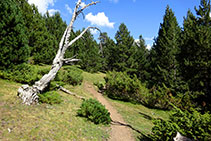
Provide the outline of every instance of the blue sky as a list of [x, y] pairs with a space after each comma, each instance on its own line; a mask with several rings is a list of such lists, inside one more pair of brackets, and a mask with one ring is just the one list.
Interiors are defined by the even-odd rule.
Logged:
[[[156, 38], [159, 28], [161, 22], [162, 22], [166, 7], [168, 4], [172, 8], [181, 27], [183, 22], [183, 17], [186, 15], [189, 8], [195, 15], [194, 6], [199, 6], [201, 0], [100, 0], [100, 3], [89, 8], [84, 11], [85, 19], [81, 15], [77, 20], [74, 25], [76, 30], [91, 25], [93, 25], [100, 28], [103, 32], [107, 32], [110, 37], [113, 39], [118, 28], [121, 23], [125, 23], [134, 39], [138, 39], [139, 35], [143, 35], [146, 41], [146, 44], [152, 45], [154, 36]], [[41, 13], [45, 13], [47, 9], [52, 13], [56, 11], [60, 12], [63, 19], [69, 24], [75, 4], [76, 0], [29, 0], [29, 3], [33, 3], [38, 6], [38, 8]], [[85, 3], [82, 4], [86, 4], [90, 3], [90, 0], [81, 0]]]

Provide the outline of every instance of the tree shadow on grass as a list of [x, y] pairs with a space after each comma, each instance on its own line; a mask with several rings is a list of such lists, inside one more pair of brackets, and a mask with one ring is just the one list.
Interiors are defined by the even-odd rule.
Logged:
[[136, 129], [130, 125], [128, 124], [122, 123], [118, 121], [113, 121], [113, 119], [111, 124], [115, 125], [119, 125], [128, 127], [133, 130], [140, 134], [141, 135], [137, 138], [141, 141], [152, 141], [152, 139], [147, 135], [141, 132], [140, 130]]
[[138, 113], [144, 117], [144, 118], [149, 120], [153, 120], [154, 118], [148, 115], [141, 112]]

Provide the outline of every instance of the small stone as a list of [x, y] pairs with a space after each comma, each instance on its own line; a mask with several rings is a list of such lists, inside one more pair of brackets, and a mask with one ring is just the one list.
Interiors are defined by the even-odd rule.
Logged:
[[8, 130], [9, 134], [11, 131], [11, 129], [9, 127]]

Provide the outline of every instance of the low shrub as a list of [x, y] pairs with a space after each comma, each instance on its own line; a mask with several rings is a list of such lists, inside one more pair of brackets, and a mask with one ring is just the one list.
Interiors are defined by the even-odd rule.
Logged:
[[45, 74], [49, 72], [50, 67], [42, 67], [34, 65], [27, 64], [23, 63], [25, 64], [21, 64], [14, 66], [13, 67], [13, 68], [5, 70], [1, 70], [0, 77], [1, 78], [10, 80], [21, 83], [26, 83], [30, 85], [34, 84], [37, 81]]
[[[12, 69], [4, 70], [0, 70], [0, 78], [6, 79], [21, 83], [26, 83], [30, 85], [34, 84], [37, 81], [42, 77], [43, 77], [43, 75], [48, 73], [50, 69], [50, 67], [42, 67], [34, 65], [26, 64], [21, 64], [16, 66], [15, 65]], [[82, 73], [83, 71], [74, 66], [66, 66], [62, 68], [61, 69], [58, 73], [55, 79], [56, 82], [57, 80], [57, 83], [64, 84], [61, 82], [67, 83], [73, 85], [77, 85], [82, 83], [83, 79]], [[54, 90], [55, 86], [52, 82], [52, 84]]]
[[173, 107], [168, 103], [174, 101], [175, 98], [173, 96], [170, 89], [168, 88], [164, 85], [163, 86], [163, 87], [158, 86], [157, 88], [155, 87], [154, 87], [151, 89], [149, 94], [145, 96], [143, 102], [141, 103], [147, 106], [152, 108], [165, 109], [170, 109]]
[[62, 100], [61, 96], [57, 93], [59, 92], [53, 91], [49, 91], [42, 94], [37, 95], [39, 96], [39, 102], [41, 103], [43, 103], [52, 104], [50, 105], [55, 104], [59, 104], [64, 101]]
[[102, 82], [95, 82], [93, 83], [96, 87], [97, 85], [98, 90], [100, 91], [104, 91], [105, 89], [105, 84]]
[[90, 99], [83, 101], [82, 106], [81, 104], [80, 108], [77, 113], [79, 114], [77, 115], [88, 118], [88, 120], [89, 120], [95, 123], [96, 124], [101, 124], [99, 123], [105, 124], [109, 124], [111, 121], [110, 114], [106, 108], [100, 103], [96, 100], [94, 99]]
[[81, 84], [83, 80], [83, 76], [82, 75], [83, 71], [80, 69], [74, 66], [66, 66], [62, 68], [58, 73], [55, 79], [57, 81], [62, 81], [69, 84], [74, 85], [79, 85]]
[[142, 103], [143, 99], [141, 99], [149, 93], [147, 88], [138, 80], [136, 76], [135, 75], [133, 79], [128, 76], [125, 72], [108, 72], [105, 78], [106, 86], [105, 86], [106, 88], [105, 93], [111, 98], [125, 101], [138, 102]]
[[58, 84], [60, 86], [64, 86], [66, 84], [64, 82], [60, 81], [54, 81], [50, 82], [50, 85], [48, 90], [50, 91], [53, 90], [57, 90], [58, 88]]
[[1, 78], [10, 80], [21, 83], [33, 84], [35, 81], [39, 80], [38, 69], [36, 66], [34, 66], [27, 64], [21, 64], [16, 66], [15, 66], [11, 69], [6, 70], [2, 71]]
[[152, 128], [152, 132], [151, 136], [153, 140], [164, 140], [168, 141], [169, 140], [173, 140], [173, 138], [176, 134], [176, 132], [180, 132], [183, 135], [189, 138], [196, 140], [211, 140], [211, 114], [208, 113], [202, 114], [192, 108], [191, 111], [186, 111], [188, 110], [183, 111], [178, 108], [175, 107], [175, 108], [172, 113], [171, 112], [170, 119], [167, 121], [163, 121], [165, 120], [159, 119], [154, 121], [155, 126]]

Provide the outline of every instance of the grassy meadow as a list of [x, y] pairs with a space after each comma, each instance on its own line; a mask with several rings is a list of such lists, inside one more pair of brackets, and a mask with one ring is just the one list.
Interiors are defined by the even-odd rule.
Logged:
[[[59, 91], [59, 93], [62, 97], [63, 103], [54, 105], [42, 104], [29, 106], [23, 105], [17, 96], [17, 90], [22, 84], [0, 79], [0, 140], [4, 141], [21, 140], [74, 140], [78, 141], [83, 140], [85, 141], [90, 140], [107, 140], [109, 137], [110, 127], [103, 125], [97, 125], [83, 118], [77, 116], [77, 112], [82, 102], [82, 100], [75, 97]], [[107, 99], [118, 111], [123, 117], [126, 122], [134, 128], [142, 132], [141, 134], [134, 130], [134, 137], [139, 141], [142, 134], [149, 134], [153, 125], [152, 120], [154, 118], [159, 118], [168, 119], [168, 112], [157, 110], [149, 109], [141, 105], [118, 101], [112, 100], [108, 98]], [[93, 98], [92, 94], [88, 93], [84, 88], [85, 83], [89, 83], [92, 84], [98, 82], [103, 82], [105, 74], [99, 73], [91, 74], [83, 71], [83, 84], [77, 86], [65, 85], [64, 87], [73, 92], [88, 99], [89, 98]]]

